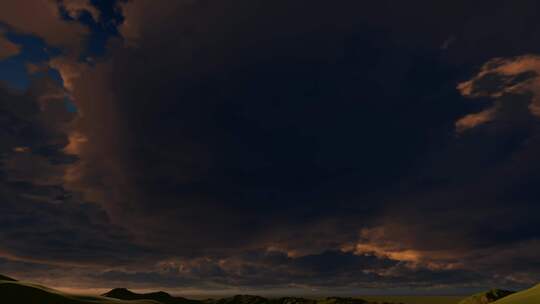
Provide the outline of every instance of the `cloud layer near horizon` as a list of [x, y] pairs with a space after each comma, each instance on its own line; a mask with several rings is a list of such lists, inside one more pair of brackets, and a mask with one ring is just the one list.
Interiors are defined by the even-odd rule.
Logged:
[[[539, 143], [538, 114], [539, 28], [531, 13], [538, 4], [526, 0], [508, 10], [502, 1], [458, 1], [443, 6], [426, 1], [379, 1], [375, 4], [346, 1], [331, 5], [324, 1], [178, 1], [173, 4], [139, 0], [118, 3], [105, 9], [101, 2], [29, 0], [47, 26], [37, 26], [27, 10], [10, 0], [0, 6], [0, 21], [13, 33], [34, 35], [62, 52], [43, 64], [62, 78], [61, 84], [45, 74], [35, 78], [27, 93], [1, 89], [0, 185], [2, 200], [0, 216], [0, 272], [50, 282], [53, 273], [58, 285], [81, 288], [107, 287], [110, 283], [141, 287], [164, 286], [205, 290], [235, 288], [323, 289], [396, 288], [451, 289], [495, 285], [524, 286], [540, 280], [538, 219]], [[87, 56], [95, 29], [111, 25], [110, 12], [122, 13], [123, 20], [107, 42], [105, 56]], [[76, 113], [65, 106], [66, 97], [76, 105]]]

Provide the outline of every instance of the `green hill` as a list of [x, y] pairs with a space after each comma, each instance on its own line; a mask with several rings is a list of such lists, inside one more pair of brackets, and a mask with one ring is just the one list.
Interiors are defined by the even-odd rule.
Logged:
[[532, 288], [522, 291], [515, 293], [504, 298], [494, 302], [493, 304], [540, 304], [540, 284]]
[[512, 291], [511, 291], [499, 289], [491, 289], [491, 290], [484, 292], [479, 293], [466, 298], [459, 302], [459, 304], [485, 304], [492, 303], [496, 301], [512, 294], [516, 292]]

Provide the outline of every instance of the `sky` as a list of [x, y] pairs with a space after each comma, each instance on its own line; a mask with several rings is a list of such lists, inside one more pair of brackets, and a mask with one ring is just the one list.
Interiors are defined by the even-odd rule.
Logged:
[[118, 287], [146, 290], [162, 289], [185, 295], [252, 293], [265, 295], [414, 294], [456, 294], [493, 287], [524, 288], [540, 282], [540, 77], [540, 26], [538, 1], [466, 0], [442, 1], [415, 0], [339, 1], [308, 0], [0, 0], [0, 273], [66, 290], [91, 293]]

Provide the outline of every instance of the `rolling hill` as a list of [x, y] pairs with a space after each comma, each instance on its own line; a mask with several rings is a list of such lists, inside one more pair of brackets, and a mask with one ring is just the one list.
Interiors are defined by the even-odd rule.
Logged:
[[540, 284], [529, 289], [515, 293], [499, 300], [495, 301], [493, 304], [540, 304]]
[[499, 289], [492, 289], [485, 292], [478, 293], [466, 298], [459, 302], [459, 304], [485, 304], [492, 303], [516, 292], [512, 291]]
[[[151, 300], [124, 301], [111, 298], [70, 295], [51, 289], [38, 285], [15, 281], [6, 277], [2, 277], [0, 281], [0, 303], [5, 304], [159, 304], [161, 303]], [[2, 279], [7, 278], [8, 280]]]
[[16, 281], [16, 280], [6, 276], [0, 275], [0, 281]]
[[383, 299], [380, 298], [367, 301], [362, 299], [355, 298], [333, 297], [318, 299], [309, 299], [297, 297], [266, 298], [253, 295], [240, 295], [219, 299], [210, 299], [201, 301], [172, 296], [164, 292], [157, 292], [141, 294], [133, 292], [124, 288], [116, 288], [100, 296], [85, 296], [68, 294], [39, 285], [30, 283], [17, 281], [9, 277], [0, 275], [0, 303], [3, 304], [366, 304], [383, 303], [388, 304], [397, 303], [418, 304], [426, 302], [408, 301], [399, 301]]
[[[9, 277], [0, 275], [0, 304], [7, 304], [348, 304], [401, 303], [414, 304], [427, 303], [431, 304], [448, 303], [457, 303], [457, 299], [448, 296], [448, 301], [439, 302], [443, 297], [413, 297], [401, 298], [396, 296], [392, 297], [369, 297], [365, 299], [340, 297], [331, 297], [319, 299], [309, 299], [297, 297], [266, 298], [253, 295], [240, 295], [219, 299], [195, 300], [172, 296], [165, 292], [158, 292], [139, 294], [124, 288], [116, 288], [100, 296], [84, 296], [68, 294], [39, 285], [18, 281]], [[540, 304], [540, 284], [532, 288], [516, 293], [510, 291], [495, 289], [474, 295], [463, 300], [458, 304]]]

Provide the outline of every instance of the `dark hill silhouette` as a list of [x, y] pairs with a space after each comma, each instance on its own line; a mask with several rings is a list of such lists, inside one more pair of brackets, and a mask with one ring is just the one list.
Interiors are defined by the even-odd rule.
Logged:
[[211, 301], [211, 303], [216, 304], [266, 304], [269, 302], [266, 298], [258, 296], [250, 295], [237, 295], [235, 296]]
[[0, 275], [0, 303], [3, 304], [364, 304], [369, 302], [360, 299], [346, 298], [338, 298], [336, 297], [316, 300], [294, 297], [288, 297], [268, 299], [263, 297], [251, 295], [241, 295], [220, 299], [213, 299], [202, 301], [188, 299], [181, 297], [175, 297], [163, 291], [143, 294], [136, 293], [124, 288], [113, 289], [99, 297], [71, 295], [39, 285], [24, 282], [20, 282], [8, 277]]
[[302, 298], [296, 297], [282, 297], [284, 298], [280, 298], [273, 301], [274, 303], [275, 304], [316, 304], [316, 301], [311, 299]]
[[347, 297], [328, 297], [322, 301], [318, 301], [319, 304], [364, 304], [368, 303], [368, 302], [362, 299]]
[[174, 297], [167, 293], [162, 291], [157, 292], [147, 293], [141, 294], [133, 292], [125, 288], [116, 288], [102, 295], [105, 297], [118, 299], [123, 300], [153, 300], [165, 304], [201, 304], [201, 301], [194, 300], [188, 299], [181, 297]]
[[81, 296], [67, 294], [38, 285], [11, 280], [0, 280], [0, 303], [5, 304], [160, 304], [160, 302], [149, 300], [123, 301], [103, 297]]
[[16, 280], [6, 276], [2, 275], [0, 275], [0, 281], [16, 281]]

